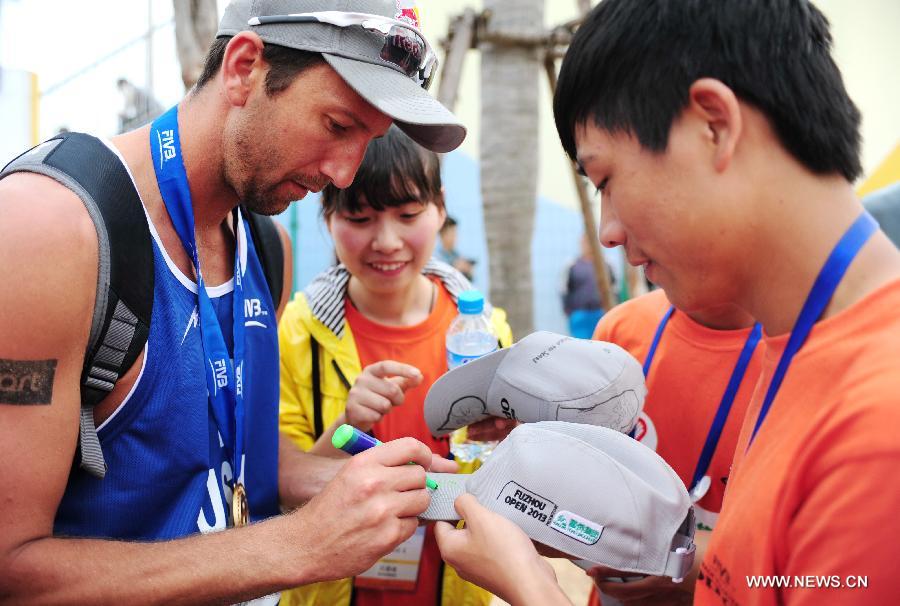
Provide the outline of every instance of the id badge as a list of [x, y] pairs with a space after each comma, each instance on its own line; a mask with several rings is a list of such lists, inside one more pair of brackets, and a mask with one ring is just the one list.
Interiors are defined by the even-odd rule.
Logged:
[[425, 538], [425, 526], [419, 526], [411, 537], [399, 545], [389, 554], [381, 558], [373, 567], [354, 578], [354, 586], [363, 588], [387, 590], [414, 591], [416, 584]]

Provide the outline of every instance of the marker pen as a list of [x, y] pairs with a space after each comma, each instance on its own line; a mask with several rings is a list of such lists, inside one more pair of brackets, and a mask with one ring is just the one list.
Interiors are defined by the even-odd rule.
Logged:
[[[356, 455], [372, 447], [382, 444], [382, 442], [371, 436], [348, 424], [343, 424], [337, 428], [332, 437], [332, 445], [351, 455]], [[438, 485], [433, 479], [426, 477], [426, 486], [433, 490], [437, 490]]]

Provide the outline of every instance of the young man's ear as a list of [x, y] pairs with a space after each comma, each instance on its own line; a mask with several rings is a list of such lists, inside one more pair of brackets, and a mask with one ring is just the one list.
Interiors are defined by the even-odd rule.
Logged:
[[229, 41], [224, 54], [221, 70], [225, 94], [231, 105], [239, 107], [244, 106], [251, 93], [255, 81], [265, 76], [265, 62], [263, 58], [263, 42], [256, 33], [248, 32], [240, 32]]
[[733, 158], [738, 142], [741, 137], [743, 125], [740, 105], [736, 96], [732, 90], [719, 80], [711, 78], [700, 78], [690, 86], [688, 109], [694, 112], [706, 123], [710, 142], [714, 147], [714, 168], [721, 172], [727, 168]]

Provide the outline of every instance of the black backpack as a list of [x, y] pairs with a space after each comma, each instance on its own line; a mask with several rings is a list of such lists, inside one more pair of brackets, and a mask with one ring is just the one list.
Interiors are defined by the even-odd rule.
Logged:
[[[0, 179], [16, 172], [31, 172], [51, 177], [77, 194], [90, 214], [96, 229], [99, 245], [98, 278], [94, 311], [81, 377], [80, 466], [93, 475], [102, 478], [107, 472], [93, 420], [93, 408], [108, 395], [120, 377], [132, 367], [147, 341], [152, 314], [154, 285], [154, 259], [148, 221], [141, 201], [128, 172], [116, 153], [95, 137], [79, 133], [63, 133], [35, 147], [16, 158], [0, 171]], [[260, 259], [274, 304], [278, 305], [282, 296], [284, 261], [282, 244], [273, 219], [242, 209]]]

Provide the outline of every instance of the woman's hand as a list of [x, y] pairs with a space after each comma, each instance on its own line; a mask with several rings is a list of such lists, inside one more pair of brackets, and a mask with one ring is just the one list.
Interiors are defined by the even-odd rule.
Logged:
[[368, 431], [384, 416], [389, 413], [393, 406], [402, 405], [407, 390], [421, 384], [423, 376], [417, 367], [391, 360], [383, 360], [367, 366], [357, 378], [348, 395], [345, 415], [347, 423], [356, 427], [362, 431]]

